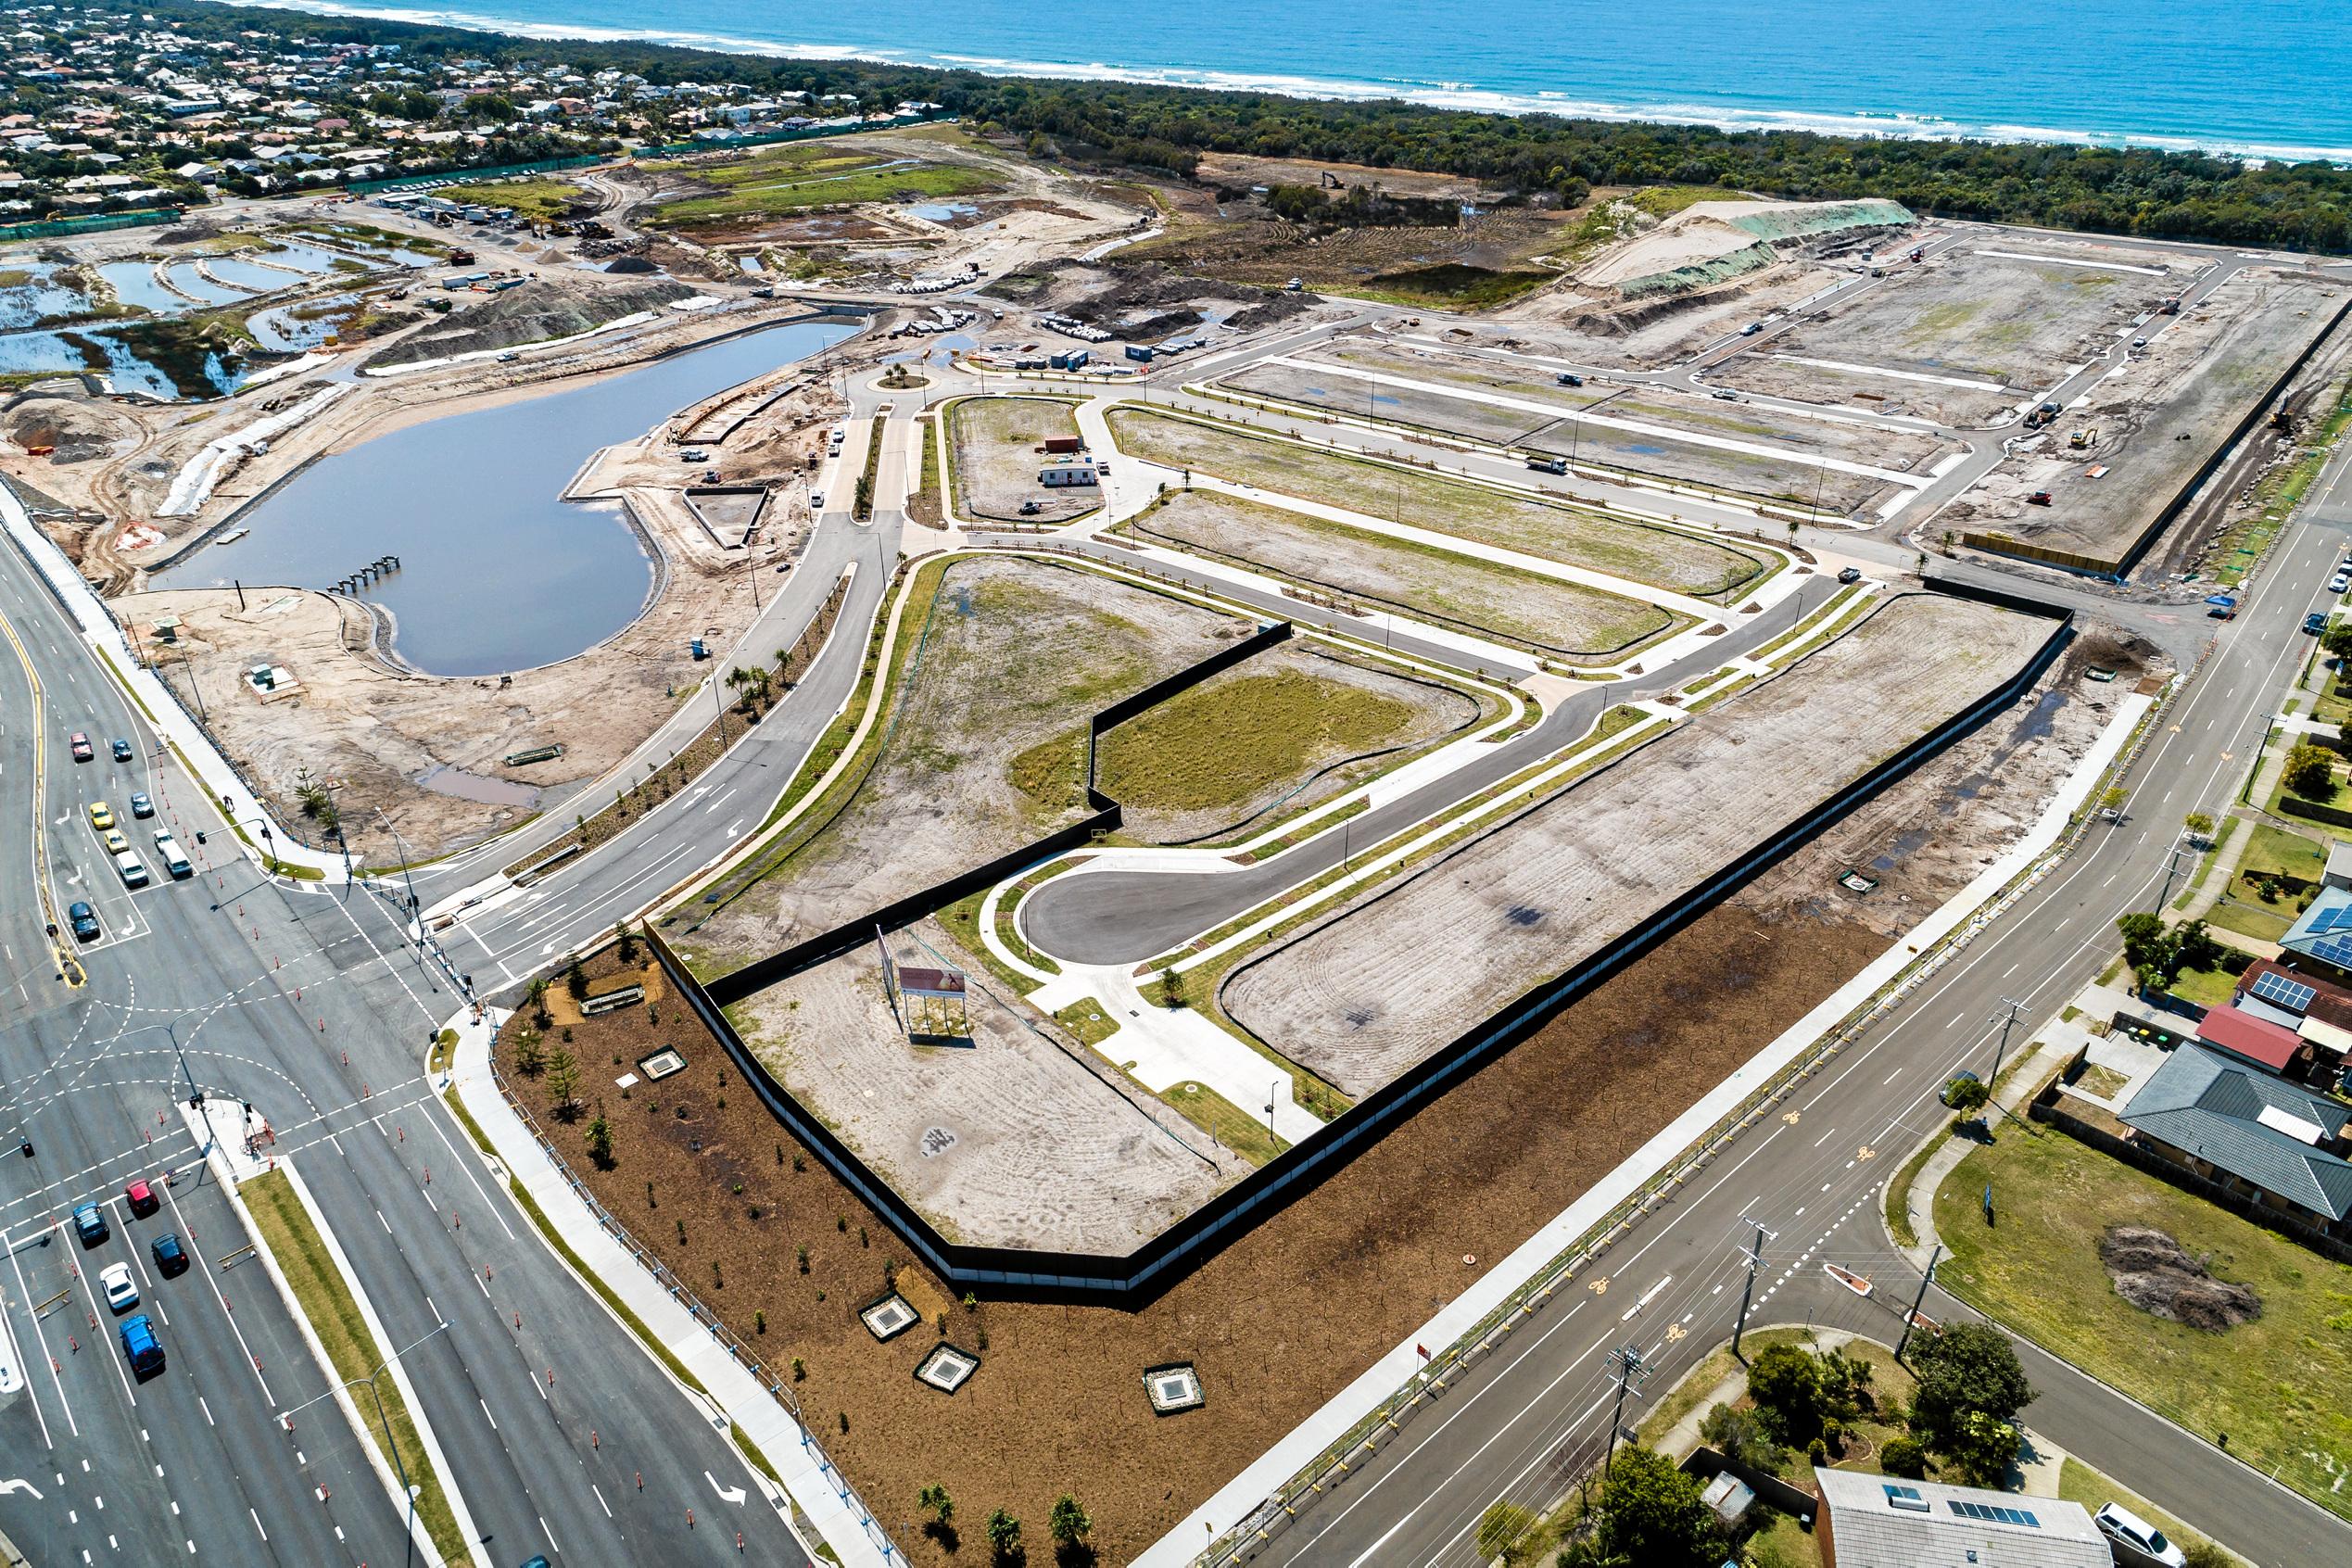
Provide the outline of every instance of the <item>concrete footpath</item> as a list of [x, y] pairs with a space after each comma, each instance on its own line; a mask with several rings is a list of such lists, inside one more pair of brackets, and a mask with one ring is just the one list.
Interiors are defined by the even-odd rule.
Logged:
[[[436, 1087], [452, 1088], [508, 1172], [522, 1184], [589, 1271], [626, 1306], [707, 1392], [707, 1398], [681, 1386], [680, 1395], [711, 1410], [717, 1424], [740, 1431], [774, 1466], [799, 1513], [812, 1523], [834, 1560], [849, 1568], [903, 1563], [904, 1559], [807, 1431], [684, 1305], [608, 1232], [567, 1175], [513, 1109], [491, 1075], [490, 1047], [495, 1026], [507, 1015], [492, 1012], [477, 1025], [468, 1010], [447, 1023], [459, 1036], [451, 1071], [441, 1076]], [[770, 1480], [746, 1466], [789, 1529], [792, 1521]]]

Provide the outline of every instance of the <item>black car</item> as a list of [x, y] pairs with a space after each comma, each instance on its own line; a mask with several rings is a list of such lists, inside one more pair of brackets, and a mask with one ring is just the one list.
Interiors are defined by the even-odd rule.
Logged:
[[78, 900], [70, 904], [68, 911], [69, 918], [74, 937], [83, 942], [95, 941], [104, 933], [91, 904]]
[[151, 1251], [158, 1271], [165, 1277], [173, 1277], [185, 1271], [189, 1266], [189, 1258], [176, 1233], [168, 1233], [155, 1238], [151, 1243]]
[[143, 792], [133, 790], [129, 797], [130, 811], [134, 818], [145, 819], [153, 817], [156, 814], [156, 809], [150, 797]]
[[1838, 572], [1837, 580], [1840, 584], [1852, 584], [1859, 581], [1862, 575], [1858, 568], [1850, 565]]
[[109, 743], [114, 761], [126, 763], [132, 761], [134, 753], [130, 742], [126, 739], [113, 738]]

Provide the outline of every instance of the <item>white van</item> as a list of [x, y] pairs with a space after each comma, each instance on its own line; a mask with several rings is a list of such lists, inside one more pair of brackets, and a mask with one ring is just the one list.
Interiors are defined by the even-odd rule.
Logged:
[[114, 863], [125, 887], [135, 888], [146, 885], [150, 879], [148, 870], [133, 853], [126, 850], [113, 855]]
[[158, 830], [154, 836], [156, 854], [170, 876], [176, 880], [192, 877], [193, 866], [175, 840], [168, 830]]

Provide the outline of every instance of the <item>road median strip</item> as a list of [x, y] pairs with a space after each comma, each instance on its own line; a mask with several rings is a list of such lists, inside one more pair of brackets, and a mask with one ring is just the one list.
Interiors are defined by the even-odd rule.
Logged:
[[[333, 1376], [347, 1383], [367, 1377], [386, 1359], [386, 1347], [378, 1342], [352, 1284], [296, 1188], [289, 1167], [249, 1178], [234, 1189], [272, 1274], [308, 1327], [312, 1345], [330, 1365]], [[443, 1562], [473, 1562], [467, 1530], [461, 1526], [398, 1375], [364, 1404], [355, 1399], [337, 1397], [384, 1464], [395, 1454], [415, 1489], [415, 1509]]]

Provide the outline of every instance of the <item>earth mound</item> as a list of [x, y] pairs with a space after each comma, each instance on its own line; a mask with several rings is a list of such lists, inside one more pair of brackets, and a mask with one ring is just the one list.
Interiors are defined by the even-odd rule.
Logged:
[[2214, 1334], [2259, 1317], [2263, 1304], [2249, 1287], [2211, 1278], [2202, 1258], [2191, 1257], [2169, 1233], [2147, 1226], [2110, 1226], [2102, 1235], [2098, 1255], [2118, 1295], [2133, 1306], [2158, 1317]]

